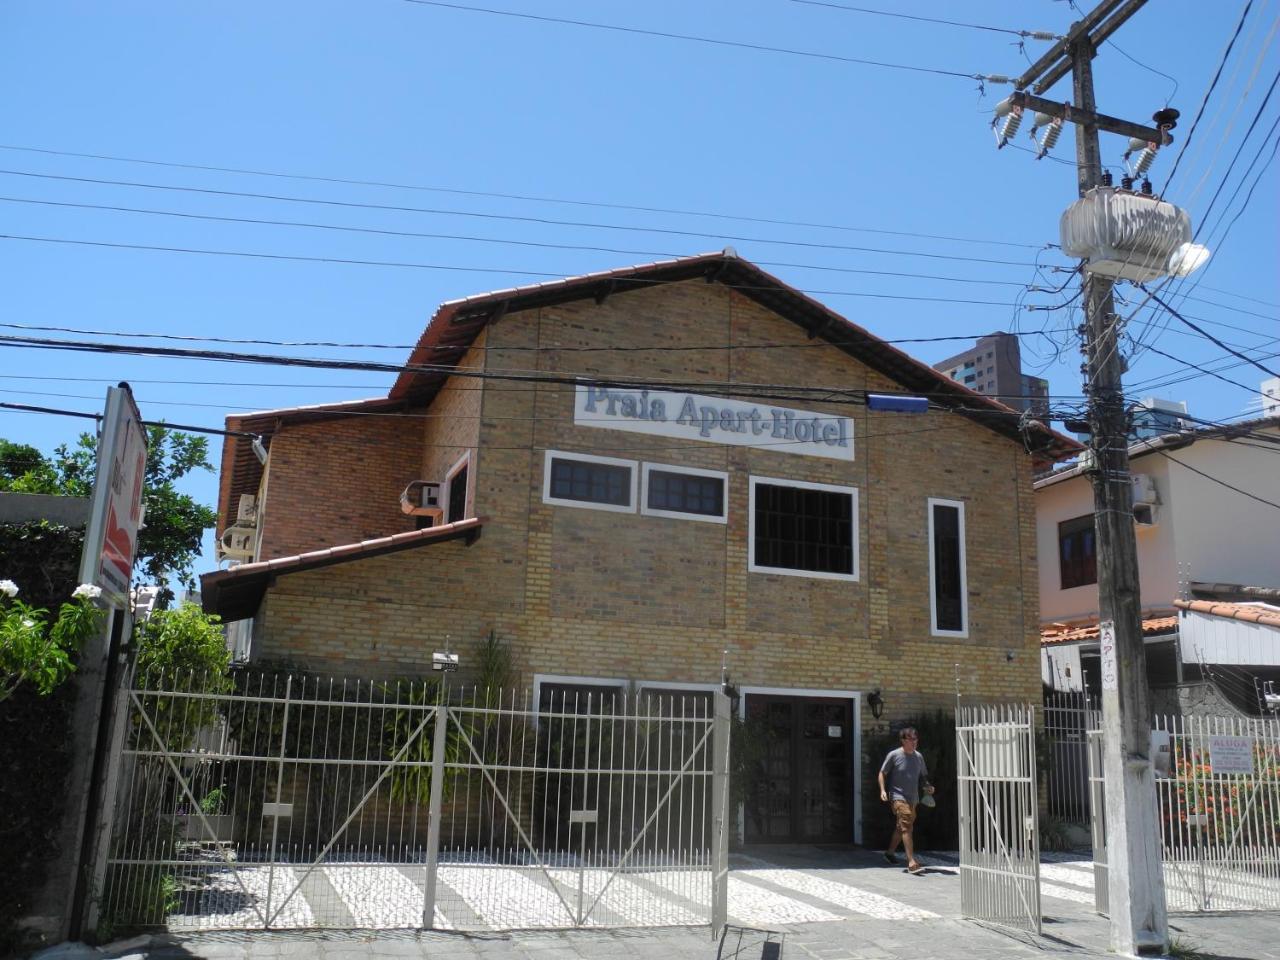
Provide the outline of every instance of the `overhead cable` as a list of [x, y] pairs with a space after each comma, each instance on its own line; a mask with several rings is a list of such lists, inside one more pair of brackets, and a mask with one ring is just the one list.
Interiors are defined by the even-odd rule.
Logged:
[[771, 218], [686, 209], [617, 203], [548, 196], [476, 190], [368, 179], [346, 178], [237, 167], [233, 167], [69, 151], [0, 143], [0, 149], [48, 155], [162, 167], [333, 184], [363, 186], [477, 197], [681, 216], [689, 216], [781, 226], [876, 234], [953, 242], [1038, 249], [1044, 245], [1012, 241], [944, 235], [819, 222]]
[[532, 21], [589, 28], [666, 39], [705, 43], [718, 46], [789, 55], [815, 59], [966, 79], [986, 79], [982, 74], [883, 61], [730, 40], [581, 20], [452, 3], [441, 0], [403, 0], [415, 5], [523, 19]]

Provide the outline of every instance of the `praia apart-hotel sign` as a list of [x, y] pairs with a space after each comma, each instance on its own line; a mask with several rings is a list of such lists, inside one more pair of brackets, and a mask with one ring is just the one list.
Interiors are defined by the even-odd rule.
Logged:
[[594, 384], [577, 384], [573, 421], [579, 426], [627, 431], [659, 436], [773, 450], [777, 452], [854, 461], [854, 439], [852, 418], [831, 414], [687, 393], [649, 390], [620, 389]]

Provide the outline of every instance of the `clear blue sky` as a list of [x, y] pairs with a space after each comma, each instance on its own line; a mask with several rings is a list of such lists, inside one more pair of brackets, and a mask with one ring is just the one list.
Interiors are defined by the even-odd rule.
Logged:
[[[385, 0], [189, 3], [68, 0], [10, 0], [0, 8], [0, 75], [5, 121], [0, 144], [44, 150], [833, 225], [830, 229], [402, 188], [310, 181], [0, 149], [0, 233], [27, 237], [436, 265], [446, 269], [297, 262], [2, 239], [4, 323], [97, 331], [412, 344], [439, 301], [539, 279], [515, 270], [559, 276], [732, 246], [789, 281], [886, 339], [1074, 327], [1077, 312], [1028, 313], [1008, 303], [1056, 303], [1019, 285], [1066, 281], [1067, 274], [1034, 275], [1035, 246], [1058, 241], [1058, 215], [1076, 196], [1073, 167], [993, 145], [990, 109], [1010, 89], [961, 78]], [[1225, 243], [1221, 237], [1273, 147], [1280, 93], [1271, 98], [1229, 177], [1228, 167], [1278, 70], [1273, 9], [1249, 17], [1167, 196], [1201, 221], [1219, 184], [1228, 178], [1203, 234], [1216, 254], [1198, 281], [1173, 288], [1176, 306], [1230, 344], [1278, 351], [1277, 167], [1268, 169]], [[483, 0], [498, 9], [954, 71], [1017, 74], [1028, 62], [1008, 34], [868, 15], [782, 0], [652, 0], [644, 5], [578, 0]], [[218, 427], [226, 413], [382, 394], [391, 377], [0, 347], [0, 400], [94, 411], [109, 383], [130, 380], [145, 417]], [[1244, 4], [1152, 0], [1116, 36], [1125, 54], [1176, 79], [1162, 78], [1108, 46], [1095, 64], [1101, 110], [1143, 122], [1170, 97], [1183, 114], [1175, 145], [1155, 164], [1154, 182], [1162, 188]], [[1147, 350], [1131, 360], [1130, 391], [1186, 400], [1196, 416], [1226, 419], [1248, 411], [1250, 394]], [[870, 7], [1007, 28], [1062, 31], [1080, 15], [1059, 0], [959, 4], [865, 0]], [[1067, 335], [1024, 339], [1024, 366], [1049, 378], [1054, 395], [1080, 395], [1079, 356]], [[1129, 330], [1164, 353], [1217, 368], [1224, 353], [1164, 314], [1153, 327], [1143, 310]], [[0, 435], [50, 450], [86, 427], [81, 421], [0, 410]], [[455, 236], [433, 239], [20, 203], [17, 198]], [[375, 210], [49, 178], [57, 176], [435, 209], [456, 214]], [[406, 351], [244, 347], [256, 351], [403, 361]], [[464, 216], [462, 212], [650, 228], [640, 231]], [[932, 363], [965, 346], [939, 342], [906, 349]], [[867, 229], [936, 234], [1027, 246], [883, 235]], [[1266, 374], [1239, 364], [1222, 374], [1254, 388]], [[839, 272], [852, 269], [941, 275], [978, 283]], [[1119, 168], [1124, 140], [1104, 136], [1104, 159]], [[217, 479], [207, 474], [190, 491], [212, 503]], [[512, 241], [610, 248], [616, 252], [519, 246]], [[936, 259], [906, 253], [1011, 260], [1015, 265]], [[1232, 205], [1227, 201], [1265, 141], [1262, 157]], [[1074, 159], [1074, 137], [1066, 134], [1054, 155]], [[898, 254], [832, 249], [832, 245], [886, 248]], [[138, 343], [94, 333], [80, 339]], [[1044, 264], [1068, 262], [1044, 250]], [[1047, 44], [1027, 41], [1031, 58]]]

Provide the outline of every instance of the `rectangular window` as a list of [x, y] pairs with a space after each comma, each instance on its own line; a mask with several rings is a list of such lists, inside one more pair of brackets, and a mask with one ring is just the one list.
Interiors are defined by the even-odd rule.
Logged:
[[928, 502], [929, 513], [930, 587], [931, 630], [934, 636], [967, 636], [967, 579], [965, 537], [964, 506], [963, 502], [930, 498]]
[[616, 713], [623, 693], [622, 687], [613, 682], [584, 680], [576, 683], [560, 682], [542, 682], [538, 688], [538, 708], [540, 713], [566, 714], [580, 716], [608, 714]]
[[447, 523], [453, 523], [465, 519], [467, 514], [468, 469], [469, 461], [465, 457], [459, 465], [455, 465], [448, 478], [447, 491], [447, 511], [445, 519]]
[[544, 473], [544, 502], [564, 506], [581, 507], [622, 512], [635, 512], [636, 474], [636, 463], [632, 461], [547, 450]]
[[646, 463], [643, 467], [643, 491], [641, 499], [641, 512], [650, 515], [724, 523], [727, 519], [727, 473]]
[[750, 543], [749, 571], [850, 580], [858, 580], [857, 488], [752, 477], [750, 481]]
[[1065, 589], [1097, 583], [1095, 530], [1093, 515], [1087, 515], [1059, 523], [1058, 530], [1061, 588]]

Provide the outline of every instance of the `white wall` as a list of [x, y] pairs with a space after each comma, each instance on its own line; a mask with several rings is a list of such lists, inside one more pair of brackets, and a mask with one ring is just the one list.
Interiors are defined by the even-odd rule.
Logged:
[[[1241, 584], [1268, 587], [1280, 587], [1280, 509], [1258, 502], [1158, 455], [1167, 469], [1176, 513], [1178, 561], [1183, 565], [1190, 580]], [[1219, 440], [1203, 440], [1183, 449], [1168, 451], [1168, 456], [1245, 492], [1272, 502], [1280, 502], [1280, 454], [1272, 450]], [[1280, 439], [1280, 428], [1266, 431]]]
[[1083, 691], [1083, 676], [1080, 659], [1080, 643], [1065, 643], [1042, 647], [1042, 682], [1058, 691]]
[[[1145, 453], [1132, 461], [1132, 472], [1151, 475], [1161, 502], [1155, 527], [1137, 526], [1141, 600], [1144, 609], [1168, 609], [1181, 591], [1181, 581], [1222, 582], [1280, 588], [1280, 511], [1226, 487], [1224, 483], [1269, 501], [1280, 502], [1280, 455], [1273, 449], [1208, 438], [1177, 450]], [[1058, 522], [1093, 513], [1092, 489], [1087, 476], [1078, 476], [1036, 489], [1037, 535], [1042, 622], [1065, 621], [1095, 616], [1098, 611], [1097, 585], [1061, 589], [1057, 532]], [[1173, 461], [1179, 461], [1215, 479], [1208, 479]], [[1280, 439], [1280, 427], [1266, 431]]]
[[1280, 628], [1268, 625], [1193, 611], [1183, 611], [1180, 620], [1180, 643], [1183, 662], [1235, 665], [1257, 665], [1280, 666]]

